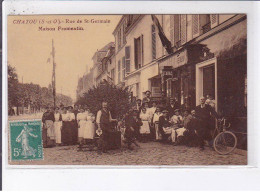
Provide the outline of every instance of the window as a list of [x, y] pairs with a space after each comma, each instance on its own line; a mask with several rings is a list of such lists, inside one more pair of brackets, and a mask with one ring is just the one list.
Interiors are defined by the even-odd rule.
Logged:
[[151, 26], [152, 40], [152, 60], [156, 59], [156, 32], [155, 25], [153, 25]]
[[200, 15], [200, 24], [202, 29], [202, 33], [205, 33], [211, 30], [211, 28], [210, 15], [208, 14], [202, 14], [204, 15]]
[[115, 68], [111, 69], [111, 78], [114, 83], [115, 79], [115, 69], [113, 69]]
[[181, 45], [186, 43], [187, 41], [187, 15], [181, 15], [181, 27], [180, 29], [181, 33], [180, 31], [181, 37], [180, 37], [181, 39]]
[[123, 80], [125, 80], [126, 69], [125, 62], [125, 57], [123, 57], [122, 60], [122, 72]]
[[125, 49], [125, 59], [126, 73], [130, 73], [130, 46], [126, 46]]
[[119, 59], [118, 64], [118, 83], [122, 82], [121, 81], [121, 64]]
[[135, 69], [140, 69], [142, 67], [143, 63], [143, 35], [141, 35], [141, 36], [135, 39], [134, 38], [134, 43], [135, 59]]

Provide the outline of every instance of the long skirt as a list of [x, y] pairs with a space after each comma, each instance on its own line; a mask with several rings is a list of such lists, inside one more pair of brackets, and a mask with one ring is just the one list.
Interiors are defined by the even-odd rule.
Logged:
[[86, 127], [83, 134], [84, 139], [94, 139], [95, 133], [95, 124], [91, 121], [87, 121], [86, 123]]
[[72, 135], [73, 141], [72, 139], [74, 145], [75, 144], [78, 142], [78, 124], [76, 120], [72, 121], [71, 122]]
[[60, 121], [55, 121], [54, 123], [55, 135], [55, 139], [57, 144], [60, 144], [61, 142], [61, 132], [62, 122]]
[[73, 138], [72, 134], [73, 136], [72, 126], [70, 121], [63, 121], [61, 133], [61, 139], [62, 143], [68, 145], [72, 145], [73, 143]]
[[142, 121], [143, 124], [140, 128], [140, 134], [150, 134], [150, 129], [149, 122], [147, 121]]
[[84, 120], [80, 120], [78, 123], [78, 128], [79, 126], [78, 131], [78, 136], [79, 138], [83, 138], [84, 136], [84, 132], [86, 129], [86, 122], [88, 121]]
[[173, 129], [172, 132], [171, 136], [173, 144], [175, 141], [176, 143], [176, 139], [180, 136], [184, 136], [183, 135], [186, 130], [185, 128], [179, 128], [177, 129]]
[[45, 124], [43, 128], [42, 134], [43, 142], [43, 147], [47, 147], [52, 146], [55, 144], [55, 137], [54, 128], [54, 124], [52, 120], [47, 120], [46, 119]]

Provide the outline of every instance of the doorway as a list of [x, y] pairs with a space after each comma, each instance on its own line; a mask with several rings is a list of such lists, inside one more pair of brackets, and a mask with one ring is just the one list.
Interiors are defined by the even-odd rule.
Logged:
[[217, 110], [217, 100], [218, 102], [217, 95], [217, 63], [216, 58], [213, 58], [203, 62], [196, 65], [196, 105], [199, 105], [200, 101], [200, 97], [202, 96], [207, 97], [205, 96], [210, 95], [215, 101], [216, 112]]

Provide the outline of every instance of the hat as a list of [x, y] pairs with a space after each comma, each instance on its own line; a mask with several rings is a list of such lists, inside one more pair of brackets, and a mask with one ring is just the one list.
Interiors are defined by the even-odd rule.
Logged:
[[147, 90], [146, 92], [145, 90], [145, 95], [147, 92], [151, 93], [151, 91]]
[[169, 111], [165, 109], [165, 110], [162, 111], [162, 113], [168, 113]]

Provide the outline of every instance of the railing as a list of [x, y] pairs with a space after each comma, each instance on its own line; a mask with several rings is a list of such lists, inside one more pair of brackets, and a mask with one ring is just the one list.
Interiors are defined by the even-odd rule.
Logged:
[[203, 26], [202, 27], [203, 34], [211, 30], [211, 23], [210, 22], [208, 23]]

